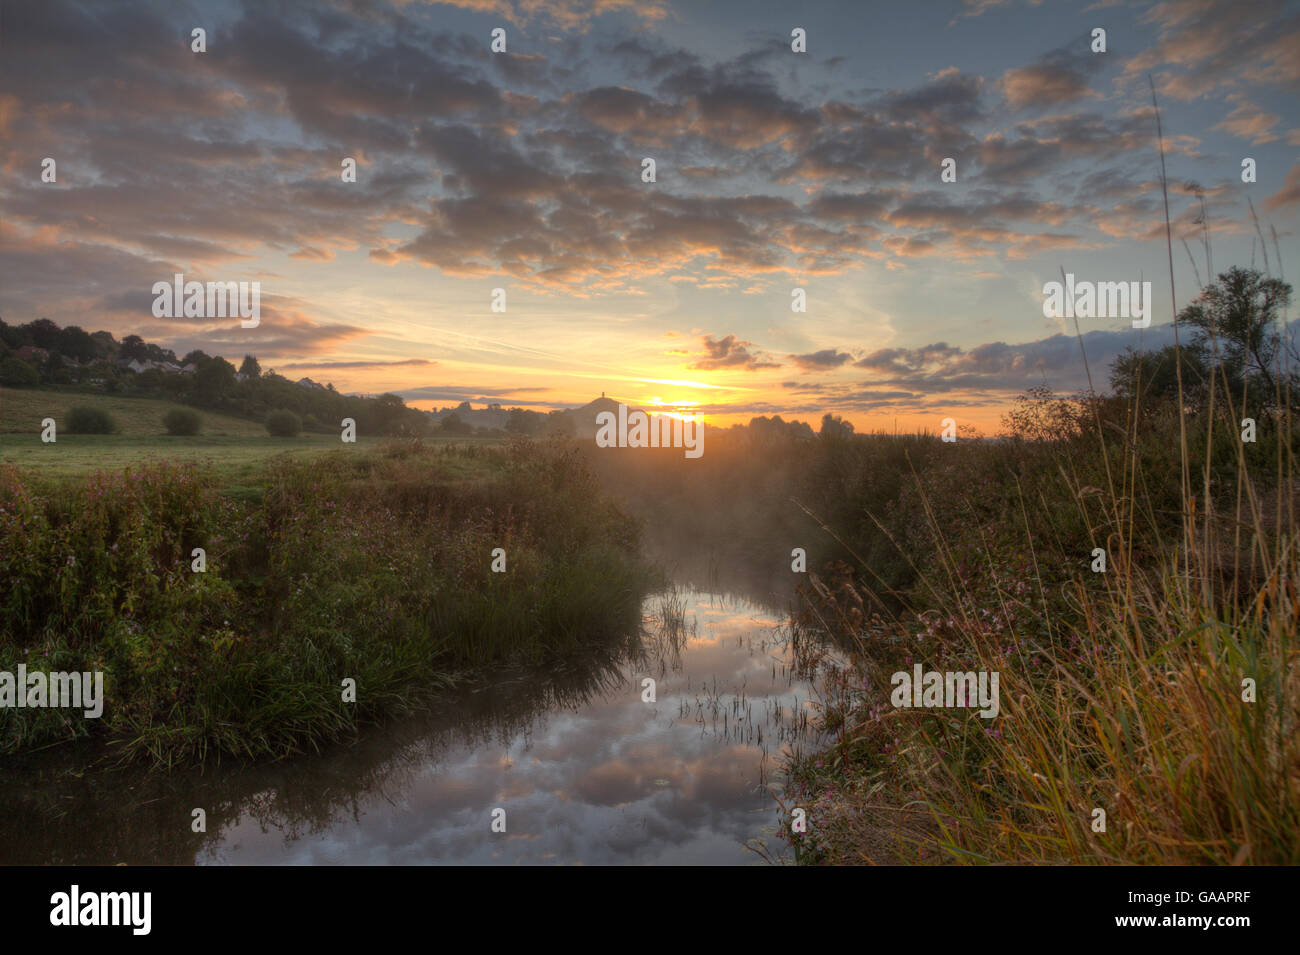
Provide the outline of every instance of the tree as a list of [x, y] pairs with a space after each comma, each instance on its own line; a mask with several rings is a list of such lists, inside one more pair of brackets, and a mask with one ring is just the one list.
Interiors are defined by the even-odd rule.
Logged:
[[577, 432], [575, 417], [568, 411], [555, 410], [549, 412], [545, 420], [544, 433], [549, 436], [570, 437], [575, 437]]
[[440, 430], [445, 434], [455, 436], [465, 436], [473, 433], [473, 427], [462, 421], [458, 415], [454, 412], [442, 419], [440, 423]]
[[27, 331], [34, 345], [47, 350], [57, 349], [59, 342], [60, 330], [59, 326], [47, 318], [42, 317], [26, 326]]
[[40, 373], [30, 363], [14, 358], [5, 358], [0, 363], [0, 385], [11, 387], [30, 387], [38, 385], [41, 379]]
[[824, 438], [846, 438], [854, 434], [854, 427], [851, 422], [843, 420], [841, 416], [827, 413], [823, 416], [820, 432], [820, 436]]
[[545, 417], [541, 413], [516, 407], [509, 409], [505, 430], [510, 433], [528, 436], [535, 436], [540, 433], [545, 422]]
[[815, 437], [809, 425], [803, 422], [795, 421], [787, 422], [777, 415], [772, 417], [758, 416], [751, 419], [747, 427], [749, 437], [753, 440], [761, 443], [798, 438], [810, 438]]
[[178, 359], [174, 352], [169, 349], [165, 349], [156, 344], [150, 343], [145, 346], [146, 356], [148, 359], [156, 362], [167, 362], [176, 363]]
[[148, 347], [142, 338], [137, 335], [128, 335], [120, 343], [119, 353], [122, 360], [147, 360], [149, 356]]
[[71, 382], [71, 376], [58, 348], [50, 350], [41, 370], [42, 379], [47, 382], [55, 384], [66, 384]]
[[377, 434], [394, 435], [401, 433], [403, 420], [408, 410], [400, 397], [390, 393], [384, 393], [370, 402], [365, 418], [367, 425], [367, 431]]
[[[1176, 402], [1178, 397], [1178, 380], [1176, 363], [1178, 350], [1174, 345], [1152, 352], [1139, 352], [1131, 347], [1114, 359], [1110, 367], [1110, 384], [1116, 395], [1129, 401], [1141, 394], [1141, 408], [1150, 412], [1165, 402]], [[1182, 370], [1183, 400], [1188, 406], [1199, 408], [1206, 397], [1209, 382], [1210, 368], [1204, 349], [1194, 341], [1182, 346]]]
[[218, 405], [234, 387], [236, 382], [234, 366], [222, 358], [211, 358], [199, 365], [194, 377], [195, 398], [200, 404]]
[[62, 354], [82, 362], [90, 361], [98, 357], [98, 351], [95, 340], [79, 326], [67, 326], [60, 331], [55, 345]]
[[256, 357], [250, 354], [246, 354], [239, 369], [239, 374], [252, 379], [260, 378], [261, 372], [260, 365]]
[[117, 357], [120, 352], [120, 345], [111, 333], [101, 330], [91, 334], [91, 339], [95, 342], [97, 350], [97, 357], [101, 358], [110, 359]]
[[193, 364], [197, 367], [205, 361], [210, 360], [210, 356], [200, 349], [195, 349], [186, 354], [182, 360], [183, 365]]
[[1194, 343], [1206, 351], [1212, 363], [1217, 352], [1217, 372], [1225, 376], [1234, 396], [1239, 398], [1244, 387], [1260, 400], [1269, 401], [1282, 381], [1278, 361], [1282, 351], [1282, 333], [1277, 319], [1285, 312], [1291, 296], [1292, 286], [1278, 279], [1267, 278], [1259, 271], [1234, 266], [1205, 288], [1197, 299], [1180, 312], [1179, 320], [1194, 327]]
[[0, 340], [11, 349], [15, 350], [29, 343], [27, 333], [20, 327], [6, 324], [0, 319]]

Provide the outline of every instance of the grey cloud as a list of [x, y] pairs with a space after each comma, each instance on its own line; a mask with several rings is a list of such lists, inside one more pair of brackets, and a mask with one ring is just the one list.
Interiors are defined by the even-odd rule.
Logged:
[[739, 367], [749, 371], [780, 367], [780, 364], [766, 361], [749, 353], [748, 348], [752, 343], [739, 340], [736, 335], [730, 334], [718, 341], [708, 334], [700, 340], [707, 355], [689, 367], [697, 369], [708, 370], [731, 367]]
[[853, 355], [832, 348], [800, 355], [789, 356], [802, 371], [815, 371], [830, 370], [841, 366], [852, 359]]

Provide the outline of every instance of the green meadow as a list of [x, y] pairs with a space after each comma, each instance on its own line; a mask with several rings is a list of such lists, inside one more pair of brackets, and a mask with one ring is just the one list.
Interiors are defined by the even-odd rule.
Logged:
[[[418, 440], [360, 436], [346, 445], [335, 432], [273, 438], [261, 422], [201, 410], [197, 436], [169, 436], [162, 418], [180, 405], [163, 400], [66, 391], [1, 389], [0, 398], [0, 654], [9, 665], [104, 671], [107, 703], [102, 720], [68, 720], [56, 710], [0, 710], [0, 754], [29, 751], [94, 734], [123, 757], [161, 766], [226, 757], [280, 758], [318, 746], [427, 699], [455, 681], [478, 678], [490, 668], [538, 661], [636, 630], [642, 593], [653, 578], [638, 556], [636, 525], [602, 497], [587, 471], [564, 445], [489, 437], [436, 436]], [[80, 405], [109, 413], [115, 434], [71, 434], [69, 412]], [[56, 420], [57, 441], [41, 441], [42, 420]], [[497, 547], [505, 552], [506, 573], [490, 569]], [[191, 556], [202, 547], [207, 565], [196, 573]], [[344, 699], [344, 681], [353, 681], [355, 698]]]
[[[192, 463], [219, 474], [234, 484], [247, 483], [268, 460], [282, 455], [299, 461], [330, 452], [349, 453], [373, 448], [386, 439], [359, 436], [355, 445], [343, 445], [338, 434], [305, 433], [293, 438], [271, 437], [261, 422], [198, 409], [165, 400], [62, 391], [0, 388], [0, 461], [41, 477], [67, 477], [102, 469], [113, 470], [159, 462]], [[118, 427], [118, 433], [107, 435], [67, 433], [66, 423], [69, 410], [79, 405], [106, 410]], [[173, 436], [166, 433], [162, 417], [178, 407], [198, 414], [203, 424], [197, 436]], [[426, 437], [425, 444], [501, 445], [502, 437]], [[57, 442], [46, 443], [41, 440], [41, 421], [53, 417], [57, 426]]]

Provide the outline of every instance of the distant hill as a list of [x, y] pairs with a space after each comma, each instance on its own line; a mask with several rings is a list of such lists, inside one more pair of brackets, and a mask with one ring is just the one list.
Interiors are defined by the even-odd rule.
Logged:
[[[475, 408], [467, 401], [454, 408], [446, 407], [426, 413], [432, 420], [440, 423], [454, 416], [463, 425], [474, 428], [512, 430], [512, 411], [516, 417], [516, 424], [521, 424], [517, 416], [532, 417], [532, 422], [523, 425], [523, 433], [537, 434], [552, 429], [584, 439], [594, 438], [597, 430], [596, 418], [601, 412], [608, 411], [617, 415], [620, 403], [603, 395], [583, 406], [546, 413], [507, 408], [495, 403], [483, 408]], [[632, 406], [628, 410], [642, 410]]]
[[579, 408], [569, 410], [564, 413], [573, 418], [576, 436], [580, 438], [594, 438], [598, 428], [596, 421], [597, 415], [602, 412], [607, 411], [618, 414], [619, 402], [602, 396]]
[[471, 427], [493, 430], [504, 430], [509, 418], [509, 410], [498, 404], [493, 404], [475, 410], [468, 402], [463, 402], [457, 408], [443, 408], [437, 411], [425, 412], [432, 421], [441, 422], [454, 414], [462, 423]]

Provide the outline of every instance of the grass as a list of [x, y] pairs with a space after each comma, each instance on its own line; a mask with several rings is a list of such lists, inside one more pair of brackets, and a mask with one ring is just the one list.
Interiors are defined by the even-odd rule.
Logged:
[[[819, 752], [791, 759], [782, 805], [808, 809], [808, 833], [790, 837], [803, 863], [1090, 864], [1300, 864], [1300, 592], [1300, 480], [1294, 462], [1300, 439], [1286, 400], [1255, 444], [1242, 444], [1238, 416], [1223, 397], [1196, 416], [1167, 406], [1144, 413], [1109, 399], [1045, 402], [1040, 419], [1067, 423], [1058, 436], [989, 447], [962, 443], [915, 456], [906, 487], [886, 499], [855, 498], [868, 524], [850, 524], [836, 537], [852, 559], [836, 574], [812, 577], [804, 629], [838, 638], [852, 656], [845, 667], [820, 661], [821, 722], [834, 741]], [[918, 663], [926, 670], [1000, 673], [1001, 714], [987, 722], [968, 709], [892, 707], [891, 676]], [[883, 596], [867, 548], [891, 548], [908, 569], [901, 585]], [[858, 456], [880, 457], [879, 440], [859, 442]], [[1093, 547], [1108, 553], [1105, 573], [1091, 570]], [[1180, 459], [1192, 477], [1182, 488]]]
[[[302, 459], [336, 451], [342, 453], [374, 449], [386, 439], [359, 436], [355, 445], [343, 446], [338, 435], [306, 433], [293, 438], [272, 438], [262, 423], [201, 410], [202, 432], [196, 436], [168, 436], [162, 420], [170, 410], [190, 407], [156, 399], [123, 397], [92, 393], [0, 388], [0, 462], [46, 477], [71, 477], [99, 470], [116, 470], [164, 462], [195, 464], [237, 486], [252, 486], [260, 470], [279, 455]], [[79, 435], [65, 432], [66, 412], [81, 404], [108, 411], [120, 429], [113, 435]], [[489, 437], [433, 437], [424, 439], [427, 445], [501, 445], [505, 439]], [[56, 443], [43, 443], [40, 437], [42, 419], [53, 416], [59, 429]]]
[[[93, 406], [108, 412], [120, 428], [120, 435], [135, 438], [167, 435], [162, 419], [168, 411], [179, 408], [193, 410], [190, 406], [154, 398], [117, 396], [104, 393], [39, 389], [0, 388], [0, 434], [39, 435], [43, 418], [53, 417], [62, 431], [69, 409], [79, 405]], [[203, 434], [215, 437], [267, 437], [263, 423], [201, 410]]]
[[[854, 652], [850, 667], [828, 667], [822, 677], [823, 723], [837, 738], [826, 750], [792, 761], [785, 805], [811, 807], [809, 834], [794, 838], [802, 861], [815, 863], [1294, 864], [1300, 861], [1300, 675], [1296, 630], [1300, 607], [1294, 583], [1300, 564], [1292, 500], [1247, 484], [1244, 498], [1256, 497], [1257, 506], [1215, 511], [1208, 533], [1192, 522], [1161, 556], [1129, 562], [1126, 515], [1143, 510], [1141, 493], [1118, 500], [1093, 497], [1098, 537], [1109, 544], [1113, 564], [1105, 575], [1080, 572], [1063, 585], [1054, 571], [1063, 557], [1046, 538], [1021, 537], [1035, 565], [1011, 574], [993, 544], [999, 529], [977, 525], [984, 558], [938, 519], [930, 525], [934, 546], [923, 566], [912, 614], [863, 620], [860, 582], [823, 589], [811, 626], [847, 635]], [[990, 723], [965, 710], [896, 709], [889, 705], [890, 671], [909, 670], [915, 661], [929, 669], [1000, 672], [1002, 714]], [[1053, 490], [1046, 455], [1023, 482], [1062, 512], [1069, 508], [1070, 471]], [[1240, 532], [1256, 560], [1223, 562], [1224, 545]], [[1291, 516], [1270, 527], [1259, 516], [1278, 507]], [[1140, 453], [1128, 461], [1130, 487], [1143, 467]], [[1106, 813], [1104, 832], [1093, 827], [1099, 808]]]
[[[791, 758], [783, 807], [809, 807], [809, 832], [788, 835], [804, 863], [1299, 864], [1300, 851], [1300, 475], [1295, 464], [1300, 438], [1290, 400], [1294, 372], [1281, 352], [1270, 377], [1267, 435], [1248, 445], [1239, 434], [1246, 393], [1236, 394], [1223, 365], [1211, 376], [1207, 405], [1189, 412], [1179, 355], [1176, 400], [1144, 408], [1141, 386], [1127, 404], [1091, 397], [1076, 403], [1046, 402], [1047, 413], [1021, 419], [1067, 425], [1058, 434], [1008, 448], [1013, 480], [971, 448], [952, 454], [940, 476], [912, 472], [924, 519], [923, 546], [900, 541], [876, 513], [868, 516], [915, 572], [905, 614], [866, 614], [874, 589], [849, 573], [829, 583], [814, 580], [806, 627], [841, 636], [854, 653], [849, 666], [823, 665], [823, 725], [837, 737], [820, 753]], [[964, 709], [889, 707], [890, 671], [912, 666], [914, 658], [934, 670], [999, 672], [1003, 714], [989, 724]], [[1172, 298], [1172, 236], [1159, 109], [1151, 80], [1160, 151]], [[1081, 569], [1097, 545], [1109, 556], [1104, 573]], [[1015, 511], [990, 509], [988, 501], [1013, 503]]]
[[[282, 455], [295, 458], [316, 456], [341, 449], [337, 436], [309, 435], [291, 439], [270, 438], [263, 429], [262, 435], [226, 436], [202, 434], [194, 437], [111, 435], [59, 435], [56, 444], [43, 444], [38, 435], [0, 435], [0, 461], [28, 472], [54, 477], [70, 477], [98, 470], [119, 470], [156, 463], [191, 463], [222, 473], [233, 483], [246, 483], [271, 458]], [[357, 448], [363, 450], [378, 443], [376, 439], [358, 439]]]
[[[451, 683], [497, 666], [539, 663], [619, 639], [639, 624], [641, 595], [655, 581], [638, 557], [638, 527], [605, 499], [568, 446], [521, 442], [505, 447], [395, 443], [304, 458], [284, 456], [264, 461], [247, 484], [231, 485], [229, 472], [171, 462], [66, 477], [0, 465], [0, 597], [0, 668], [104, 672], [107, 702], [103, 718], [89, 721], [56, 709], [0, 710], [0, 752], [21, 752], [95, 733], [112, 742], [124, 760], [141, 759], [161, 767], [233, 756], [251, 759], [282, 758], [352, 733], [358, 726], [419, 705]], [[206, 572], [194, 573], [190, 560], [196, 546], [206, 550]], [[490, 571], [492, 550], [507, 552], [507, 573]], [[356, 703], [342, 700], [343, 680], [356, 680]]]
[[[222, 477], [231, 484], [249, 484], [272, 459], [283, 456], [289, 459], [304, 460], [324, 455], [365, 452], [381, 446], [387, 439], [359, 437], [355, 445], [343, 445], [336, 435], [305, 434], [294, 438], [272, 438], [263, 431], [260, 435], [230, 436], [203, 434], [196, 436], [60, 435], [55, 444], [43, 444], [37, 435], [0, 434], [0, 463], [12, 465], [30, 473], [53, 477], [71, 477], [99, 470], [119, 470], [156, 463], [192, 463]], [[430, 446], [451, 445], [490, 446], [505, 443], [497, 438], [433, 438], [422, 439]]]

